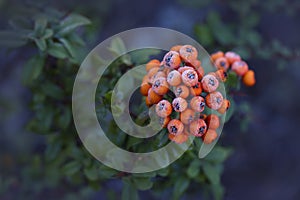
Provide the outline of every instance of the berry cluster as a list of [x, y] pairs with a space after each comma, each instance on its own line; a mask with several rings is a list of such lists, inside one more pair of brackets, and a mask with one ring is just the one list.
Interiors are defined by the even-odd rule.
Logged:
[[146, 65], [147, 75], [144, 76], [140, 89], [141, 94], [145, 96], [145, 101], [148, 107], [155, 104], [155, 111], [159, 118], [159, 122], [161, 126], [168, 129], [169, 139], [177, 143], [182, 143], [186, 141], [190, 135], [202, 138], [205, 144], [211, 144], [218, 136], [216, 130], [220, 125], [220, 120], [218, 115], [214, 114], [205, 115], [204, 111], [207, 107], [218, 112], [218, 113], [223, 114], [227, 111], [230, 106], [230, 101], [224, 98], [218, 90], [220, 82], [225, 82], [227, 75], [226, 71], [230, 69], [235, 72], [240, 76], [243, 76], [243, 80], [246, 85], [253, 85], [254, 74], [252, 75], [253, 71], [248, 70], [248, 65], [236, 54], [232, 52], [222, 53], [224, 52], [218, 52], [210, 56], [216, 67], [216, 71], [205, 74], [204, 70], [198, 57], [198, 52], [196, 48], [190, 45], [178, 45], [173, 47], [165, 55], [162, 61], [156, 59], [149, 61]]

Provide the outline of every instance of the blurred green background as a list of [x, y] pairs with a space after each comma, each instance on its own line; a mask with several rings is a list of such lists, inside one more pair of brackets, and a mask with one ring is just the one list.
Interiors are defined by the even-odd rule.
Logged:
[[[300, 138], [297, 127], [300, 120], [300, 97], [298, 93], [300, 84], [300, 1], [276, 0], [259, 1], [255, 0], [244, 1], [232, 0], [227, 1], [217, 0], [169, 1], [165, 0], [141, 1], [107, 0], [97, 1], [89, 0], [83, 1], [34, 1], [0, 0], [0, 30], [8, 29], [12, 19], [29, 18], [38, 10], [43, 12], [52, 7], [65, 14], [75, 12], [87, 17], [92, 21], [82, 34], [86, 43], [85, 51], [87, 52], [100, 42], [112, 35], [136, 27], [152, 26], [170, 28], [186, 34], [199, 41], [209, 53], [219, 50], [232, 50], [238, 52], [256, 72], [257, 84], [254, 88], [244, 88], [239, 92], [233, 94], [237, 103], [237, 111], [233, 117], [225, 126], [223, 136], [219, 142], [222, 146], [231, 147], [235, 150], [225, 163], [222, 181], [226, 191], [223, 199], [300, 199], [300, 163], [298, 142]], [[75, 199], [112, 199], [120, 197], [122, 185], [118, 180], [110, 180], [100, 184], [94, 180], [89, 183], [96, 188], [75, 184], [69, 184], [75, 180], [63, 180], [59, 183], [48, 179], [49, 176], [56, 180], [61, 172], [54, 171], [46, 176], [48, 168], [41, 157], [45, 151], [49, 151], [48, 155], [54, 152], [57, 142], [50, 138], [25, 130], [25, 126], [34, 115], [30, 105], [32, 92], [21, 83], [22, 70], [25, 63], [32, 55], [38, 54], [36, 50], [29, 45], [18, 49], [1, 48], [0, 53], [1, 64], [0, 69], [0, 120], [1, 124], [0, 155], [0, 199]], [[202, 188], [183, 195], [182, 199], [199, 199], [203, 194]], [[161, 199], [147, 191], [139, 193], [143, 199]], [[168, 198], [168, 193], [164, 193], [160, 198]], [[54, 147], [49, 149], [49, 140]], [[78, 29], [79, 35], [84, 30]]]

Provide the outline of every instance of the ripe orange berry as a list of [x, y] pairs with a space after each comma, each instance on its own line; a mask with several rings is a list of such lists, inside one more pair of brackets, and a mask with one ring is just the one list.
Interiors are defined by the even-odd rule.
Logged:
[[169, 133], [175, 135], [182, 133], [184, 129], [184, 125], [183, 124], [180, 120], [176, 119], [173, 119], [168, 123], [167, 128]]
[[220, 69], [216, 71], [215, 74], [215, 75], [220, 81], [225, 82], [227, 78], [227, 72], [226, 72], [222, 69]]
[[165, 78], [161, 77], [156, 79], [155, 79], [152, 86], [153, 91], [159, 95], [163, 95], [167, 93], [169, 89], [168, 83], [167, 82]]
[[230, 51], [229, 51], [225, 53], [225, 59], [226, 57], [229, 63], [230, 64], [234, 63], [236, 61], [240, 61], [241, 59], [240, 55], [237, 54], [237, 53]]
[[218, 135], [216, 132], [216, 130], [212, 129], [208, 129], [206, 133], [203, 138], [204, 145], [205, 144], [210, 144], [217, 139]]
[[159, 102], [162, 98], [162, 96], [157, 94], [157, 93], [154, 92], [152, 88], [151, 87], [148, 91], [148, 95], [147, 97], [150, 104], [155, 104]]
[[222, 51], [218, 51], [216, 52], [212, 54], [211, 53], [211, 58], [214, 63], [218, 58], [223, 57], [224, 57], [224, 53]]
[[250, 71], [247, 71], [244, 75], [242, 80], [245, 85], [249, 87], [253, 86], [253, 84], [254, 86], [256, 82], [255, 75], [255, 74], [253, 70], [248, 70]]
[[204, 120], [200, 119], [192, 121], [189, 127], [190, 127], [190, 133], [195, 136], [197, 137], [201, 137], [202, 136], [206, 133], [207, 127], [207, 126]]
[[204, 76], [201, 81], [202, 87], [204, 91], [208, 92], [212, 92], [216, 90], [219, 86], [219, 82], [216, 77], [217, 76], [215, 76], [211, 74], [208, 74]]
[[199, 67], [201, 67], [201, 61], [197, 59], [196, 60], [192, 60], [190, 64], [189, 62], [188, 65], [190, 65], [196, 69]]
[[154, 76], [159, 72], [160, 68], [159, 67], [156, 67], [152, 68], [149, 70], [147, 75], [151, 83], [151, 80], [153, 77]]
[[214, 114], [210, 114], [210, 116], [209, 114], [205, 120], [206, 123], [209, 129], [217, 129], [220, 125], [220, 121], [218, 116]]
[[198, 56], [198, 52], [196, 48], [190, 45], [185, 45], [181, 47], [179, 51], [180, 56], [185, 62], [189, 62], [190, 63], [194, 60], [196, 60]]
[[225, 57], [219, 57], [221, 58], [218, 58], [215, 60], [215, 64], [218, 69], [224, 69], [222, 70], [226, 71], [228, 70], [230, 65], [229, 64], [229, 63]]
[[146, 71], [148, 71], [153, 68], [158, 67], [160, 67], [160, 63], [161, 63], [159, 60], [155, 59], [151, 60], [146, 64]]
[[181, 82], [181, 74], [176, 70], [171, 71], [169, 74], [168, 72], [167, 81], [169, 84], [169, 85], [174, 86], [178, 86]]
[[168, 116], [165, 118], [160, 117], [159, 120], [159, 124], [162, 126], [160, 127], [166, 128], [171, 119], [170, 116]]
[[178, 98], [175, 98], [172, 102], [173, 109], [177, 112], [182, 112], [186, 109], [188, 105], [186, 100], [180, 97], [176, 97]]
[[172, 134], [170, 134], [168, 135], [169, 139], [173, 141], [178, 144], [181, 144], [187, 141], [188, 139], [188, 134], [184, 132], [176, 135]]
[[147, 82], [142, 82], [140, 89], [140, 93], [144, 96], [147, 96], [148, 95], [148, 91], [151, 87], [151, 85]]
[[185, 124], [189, 124], [193, 121], [195, 117], [195, 113], [194, 111], [190, 109], [186, 109], [186, 110], [180, 113], [180, 118], [181, 122]]
[[206, 105], [210, 108], [214, 110], [217, 110], [222, 106], [223, 102], [223, 97], [221, 93], [217, 91], [210, 93], [206, 96]]
[[189, 70], [194, 70], [194, 68], [189, 66], [185, 66], [178, 68], [178, 72], [180, 72], [182, 74], [184, 71]]
[[148, 107], [151, 107], [149, 106], [153, 105], [150, 101], [148, 97], [148, 95], [145, 99], [145, 102]]
[[196, 68], [197, 76], [198, 74], [198, 79], [201, 80], [205, 74], [203, 67], [199, 66], [201, 67]]
[[163, 65], [167, 68], [173, 69], [177, 69], [180, 65], [181, 61], [181, 59], [178, 52], [174, 51], [168, 51], [170, 52], [166, 53], [163, 59]]
[[150, 84], [151, 82], [149, 77], [148, 74], [144, 76], [142, 80], [142, 83], [146, 82]]
[[231, 69], [239, 76], [243, 76], [248, 70], [248, 64], [246, 62], [242, 61], [235, 61], [232, 65]]
[[170, 115], [171, 115], [172, 111], [172, 106], [170, 102], [166, 100], [161, 100], [156, 106], [156, 112], [159, 117], [165, 118]]
[[151, 77], [151, 81], [153, 84], [153, 81], [157, 78], [161, 77], [166, 78], [166, 76], [165, 72], [159, 70], [158, 72]]
[[226, 99], [224, 99], [222, 104], [220, 108], [217, 110], [220, 114], [224, 114], [230, 107], [230, 101]]
[[191, 87], [190, 90], [190, 94], [194, 96], [199, 96], [202, 92], [202, 87], [200, 82], [196, 82], [198, 83], [196, 85]]
[[171, 47], [170, 51], [174, 51], [179, 52], [179, 51], [182, 46], [183, 45], [176, 45], [172, 47]]
[[205, 107], [205, 102], [203, 97], [199, 96], [196, 96], [192, 98], [190, 102], [190, 107], [195, 111], [200, 113], [204, 111]]
[[176, 87], [174, 93], [175, 91], [175, 96], [178, 97], [187, 98], [189, 95], [189, 91], [188, 87], [184, 85], [181, 85]]
[[183, 72], [182, 75], [182, 80], [185, 85], [190, 87], [196, 85], [198, 81], [198, 76], [196, 71], [194, 70], [187, 70]]

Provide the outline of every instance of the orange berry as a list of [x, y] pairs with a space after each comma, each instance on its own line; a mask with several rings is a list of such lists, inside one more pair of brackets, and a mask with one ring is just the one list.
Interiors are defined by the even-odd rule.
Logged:
[[178, 68], [178, 72], [180, 72], [182, 74], [184, 71], [189, 70], [194, 70], [194, 68], [192, 67], [187, 66], [183, 66], [183, 67]]
[[170, 116], [168, 116], [164, 118], [160, 117], [159, 120], [159, 124], [162, 126], [160, 127], [166, 128], [171, 119]]
[[188, 87], [184, 85], [179, 85], [181, 86], [176, 87], [174, 93], [175, 91], [175, 96], [178, 97], [187, 98], [189, 95], [189, 91]]
[[205, 144], [210, 144], [217, 139], [218, 135], [216, 132], [216, 130], [212, 129], [208, 129], [206, 133], [203, 138], [204, 145]]
[[198, 74], [198, 79], [201, 80], [205, 74], [203, 67], [199, 66], [201, 67], [196, 68], [197, 76]]
[[188, 134], [183, 132], [184, 133], [176, 134], [178, 135], [170, 134], [168, 135], [169, 139], [173, 141], [178, 144], [181, 144], [187, 141], [188, 139]]
[[190, 109], [186, 109], [186, 110], [180, 113], [180, 120], [185, 124], [189, 124], [193, 121], [195, 117], [195, 113], [194, 111]]
[[157, 105], [156, 103], [156, 112], [158, 116], [164, 118], [170, 115], [171, 115], [172, 111], [172, 106], [170, 102], [166, 100], [161, 100], [160, 103], [159, 101]]
[[168, 123], [167, 128], [169, 133], [175, 135], [182, 133], [184, 129], [184, 125], [183, 124], [180, 120], [176, 119], [173, 119]]
[[221, 93], [217, 91], [210, 93], [206, 96], [206, 105], [210, 108], [214, 110], [218, 110], [222, 105], [224, 100], [223, 101], [223, 97]]
[[226, 72], [222, 69], [220, 69], [216, 71], [215, 74], [215, 75], [220, 81], [225, 82], [227, 78], [227, 72]]
[[185, 62], [189, 62], [190, 63], [194, 60], [196, 60], [198, 56], [198, 52], [196, 48], [190, 45], [185, 45], [181, 47], [179, 51], [180, 56]]
[[183, 45], [176, 45], [172, 47], [171, 47], [170, 51], [174, 51], [179, 52], [179, 51], [182, 46]]
[[196, 96], [192, 98], [190, 102], [190, 106], [194, 111], [199, 112], [199, 113], [204, 111], [205, 107], [205, 102], [203, 97], [199, 96]]
[[205, 92], [212, 92], [216, 90], [219, 86], [219, 82], [216, 77], [217, 76], [210, 74], [208, 74], [204, 76], [201, 81], [202, 87]]
[[254, 85], [255, 85], [256, 81], [255, 76], [255, 74], [253, 70], [248, 70], [250, 71], [247, 71], [244, 75], [242, 79], [243, 83], [247, 86], [250, 87]]
[[148, 95], [148, 91], [151, 87], [151, 85], [147, 82], [142, 82], [140, 89], [140, 93], [144, 96], [147, 96]]
[[151, 81], [152, 77], [154, 76], [159, 72], [160, 68], [158, 67], [153, 67], [155, 68], [151, 68], [148, 72], [148, 74], [147, 74], [150, 81]]
[[142, 80], [142, 83], [146, 82], [150, 84], [151, 82], [149, 77], [148, 74], [144, 76]]
[[210, 116], [209, 114], [205, 120], [206, 123], [209, 129], [217, 129], [220, 125], [220, 121], [218, 116], [214, 114], [210, 114]]
[[237, 53], [230, 51], [229, 51], [225, 53], [225, 59], [226, 57], [229, 63], [230, 64], [234, 63], [236, 61], [240, 61], [241, 59], [240, 55], [237, 54]]
[[178, 86], [181, 82], [181, 74], [176, 70], [171, 71], [169, 74], [168, 72], [167, 81], [171, 86]]
[[157, 104], [162, 98], [162, 96], [157, 94], [157, 93], [154, 92], [152, 88], [151, 87], [148, 91], [148, 95], [147, 97], [150, 104]]
[[182, 80], [185, 85], [191, 87], [189, 86], [193, 86], [197, 84], [198, 80], [198, 75], [196, 71], [194, 70], [187, 70], [183, 72], [182, 75]]
[[199, 119], [201, 119], [206, 120], [207, 116], [206, 114], [201, 113]]
[[223, 57], [224, 57], [224, 53], [222, 51], [218, 51], [216, 52], [212, 54], [211, 53], [211, 58], [214, 63], [218, 58]]
[[165, 78], [161, 77], [156, 79], [155, 79], [152, 86], [153, 91], [159, 95], [163, 95], [167, 93], [169, 89], [168, 83], [167, 82]]
[[228, 70], [230, 65], [229, 64], [228, 60], [224, 57], [219, 57], [221, 58], [217, 58], [215, 61], [215, 64], [218, 69], [224, 69], [222, 70], [226, 71]]
[[151, 60], [146, 64], [146, 71], [148, 71], [153, 68], [158, 67], [160, 67], [160, 63], [161, 63], [159, 60], [155, 59]]
[[200, 82], [196, 82], [198, 83], [196, 85], [191, 87], [190, 90], [190, 94], [194, 96], [199, 96], [202, 92], [202, 87]]
[[243, 76], [248, 70], [248, 64], [246, 62], [242, 61], [235, 61], [232, 65], [231, 69], [239, 76]]
[[172, 102], [173, 109], [177, 112], [182, 112], [186, 109], [188, 105], [186, 100], [180, 97], [176, 97], [178, 98], [175, 98]]
[[163, 59], [163, 65], [167, 68], [173, 69], [177, 69], [180, 65], [181, 63], [181, 59], [178, 52], [174, 51], [168, 51], [170, 52], [166, 53]]
[[201, 137], [202, 136], [206, 133], [207, 127], [207, 126], [204, 120], [200, 119], [192, 121], [189, 127], [191, 128], [189, 129], [191, 134], [197, 137]]
[[225, 98], [221, 106], [217, 111], [221, 114], [224, 114], [230, 107], [230, 101], [226, 99]]
[[145, 100], [146, 105], [149, 107], [152, 105], [153, 105], [150, 101], [148, 97], [146, 97]]

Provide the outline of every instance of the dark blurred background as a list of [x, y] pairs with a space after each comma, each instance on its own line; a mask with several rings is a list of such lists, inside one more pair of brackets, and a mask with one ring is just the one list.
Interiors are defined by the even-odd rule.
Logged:
[[[107, 37], [125, 30], [138, 27], [151, 26], [170, 28], [186, 34], [196, 39], [211, 53], [217, 49], [228, 50], [235, 50], [243, 55], [256, 73], [257, 83], [254, 88], [242, 88], [242, 92], [236, 95], [235, 99], [239, 104], [240, 112], [225, 125], [223, 136], [219, 143], [225, 146], [233, 147], [234, 151], [231, 157], [226, 161], [222, 181], [226, 189], [225, 198], [229, 200], [244, 199], [278, 199], [295, 200], [300, 199], [300, 135], [297, 127], [300, 121], [300, 97], [299, 93], [300, 79], [300, 1], [269, 0], [262, 2], [257, 0], [243, 1], [234, 0], [226, 1], [219, 0], [211, 1], [203, 0], [186, 2], [182, 0], [172, 1], [163, 0], [143, 1], [106, 0], [96, 1], [89, 0], [81, 1], [63, 1], [53, 0], [44, 2], [40, 1], [32, 2], [54, 7], [66, 11], [76, 11], [90, 18], [94, 24], [90, 29], [93, 34], [89, 37], [88, 48], [91, 49]], [[24, 127], [31, 115], [28, 105], [31, 96], [29, 90], [22, 85], [20, 77], [24, 60], [33, 53], [25, 49], [17, 50], [9, 50], [1, 48], [0, 53], [0, 124], [0, 190], [6, 191], [1, 168], [22, 169], [19, 160], [26, 159], [34, 151], [39, 151], [45, 142], [43, 136], [24, 131]], [[6, 29], [10, 19], [26, 11], [25, 1], [7, 0], [0, 0], [0, 29]], [[212, 13], [217, 14], [221, 24], [220, 35], [210, 26]], [[101, 194], [94, 192], [91, 197], [102, 199]], [[16, 178], [12, 175], [11, 181], [17, 185]], [[249, 112], [250, 116], [244, 117], [242, 112]], [[222, 37], [228, 37], [229, 42], [223, 41]], [[253, 20], [253, 25], [245, 26]], [[244, 102], [250, 102], [245, 107]], [[201, 26], [208, 26], [203, 30]]]

